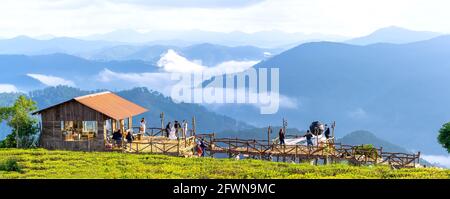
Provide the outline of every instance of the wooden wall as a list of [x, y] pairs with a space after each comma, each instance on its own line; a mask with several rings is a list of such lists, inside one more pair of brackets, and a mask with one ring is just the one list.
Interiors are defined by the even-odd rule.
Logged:
[[[105, 148], [105, 143], [104, 128], [105, 120], [109, 119], [107, 116], [88, 107], [74, 100], [52, 107], [41, 112], [42, 126], [40, 141], [40, 146], [49, 149], [69, 150], [92, 151], [103, 151]], [[64, 141], [61, 129], [61, 121], [97, 121], [98, 129], [96, 137], [88, 141]]]

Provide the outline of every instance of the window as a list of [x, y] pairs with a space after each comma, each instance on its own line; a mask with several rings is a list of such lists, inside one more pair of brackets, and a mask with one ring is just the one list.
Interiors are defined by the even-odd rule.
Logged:
[[98, 121], [61, 121], [61, 128], [63, 135], [63, 139], [66, 141], [85, 141], [93, 138], [97, 136], [98, 129], [97, 122]]

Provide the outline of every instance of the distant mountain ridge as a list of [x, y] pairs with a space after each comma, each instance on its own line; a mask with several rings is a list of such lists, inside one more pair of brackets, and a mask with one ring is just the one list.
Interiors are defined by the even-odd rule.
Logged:
[[187, 58], [193, 60], [201, 60], [206, 66], [214, 66], [222, 62], [229, 61], [234, 61], [261, 60], [269, 56], [280, 53], [284, 50], [280, 48], [275, 49], [261, 48], [246, 45], [234, 46], [228, 46], [203, 42], [182, 47], [175, 45], [149, 44], [144, 43], [137, 44], [96, 40], [91, 41], [64, 37], [45, 40], [34, 39], [26, 36], [20, 36], [9, 39], [0, 39], [0, 55], [25, 55], [30, 56], [60, 54], [66, 54], [90, 60], [99, 61], [133, 61], [135, 60], [148, 62], [153, 65], [158, 61], [161, 55], [172, 49], [178, 52]]
[[73, 38], [63, 37], [54, 38], [42, 40], [34, 39], [30, 37], [24, 36], [20, 36], [13, 38], [0, 40], [0, 54], [16, 54], [37, 55], [59, 53], [63, 53], [75, 55], [81, 54], [87, 52], [101, 49], [106, 47], [110, 47], [121, 44], [121, 42], [95, 41], [87, 41]]
[[102, 34], [97, 34], [84, 37], [80, 37], [80, 39], [91, 40], [97, 40], [116, 41], [132, 43], [164, 43], [169, 44], [174, 42], [167, 42], [170, 41], [179, 41], [176, 43], [183, 43], [189, 45], [204, 43], [211, 43], [228, 46], [238, 46], [247, 45], [256, 46], [262, 48], [278, 48], [282, 46], [290, 45], [294, 43], [314, 41], [320, 40], [335, 41], [343, 41], [349, 38], [343, 37], [344, 36], [321, 34], [317, 33], [313, 34], [299, 33], [289, 33], [281, 31], [264, 31], [252, 33], [248, 33], [236, 31], [227, 33], [197, 30], [181, 31], [154, 31], [142, 33], [132, 30], [118, 30]]
[[352, 39], [345, 42], [345, 43], [359, 45], [366, 45], [378, 43], [382, 43], [403, 44], [415, 42], [431, 39], [438, 36], [440, 36], [443, 34], [434, 32], [424, 31], [416, 31], [394, 26], [390, 26], [392, 27], [388, 27], [376, 30], [376, 31], [366, 36], [361, 37]]
[[185, 47], [169, 46], [171, 45], [134, 46], [128, 45], [116, 46], [109, 48], [105, 48], [95, 52], [93, 52], [88, 55], [82, 56], [88, 59], [109, 61], [114, 60], [122, 61], [125, 60], [136, 60], [147, 61], [152, 63], [156, 63], [162, 55], [170, 49], [174, 50], [184, 57], [190, 60], [200, 60], [203, 65], [211, 67], [227, 61], [250, 61], [261, 60], [269, 57], [282, 51], [281, 49], [267, 49], [250, 46], [240, 46], [232, 47], [208, 43], [202, 43]]

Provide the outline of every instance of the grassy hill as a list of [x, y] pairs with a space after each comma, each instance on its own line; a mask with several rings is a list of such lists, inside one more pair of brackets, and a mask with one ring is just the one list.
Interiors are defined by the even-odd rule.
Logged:
[[393, 170], [384, 166], [371, 167], [367, 166], [361, 167], [340, 164], [321, 166], [314, 166], [307, 164], [280, 163], [257, 160], [242, 160], [199, 158], [183, 158], [160, 155], [115, 153], [109, 152], [86, 152], [52, 151], [41, 149], [24, 150], [20, 149], [0, 149], [0, 179], [9, 178], [52, 178], [105, 178], [109, 179], [126, 178], [158, 178], [208, 179], [229, 178], [238, 179], [245, 178], [249, 179], [288, 178], [300, 179], [311, 178], [428, 178], [450, 178], [450, 170], [431, 168]]

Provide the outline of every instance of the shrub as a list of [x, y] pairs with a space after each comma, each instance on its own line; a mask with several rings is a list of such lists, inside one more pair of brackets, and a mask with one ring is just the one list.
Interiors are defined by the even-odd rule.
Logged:
[[378, 150], [371, 144], [363, 144], [365, 145], [357, 146], [354, 148], [356, 152], [357, 155], [365, 155], [367, 157], [374, 158], [378, 156]]
[[6, 171], [10, 171], [21, 172], [22, 170], [19, 164], [18, 163], [17, 159], [14, 158], [10, 158], [5, 161], [1, 163], [0, 164], [0, 170]]

